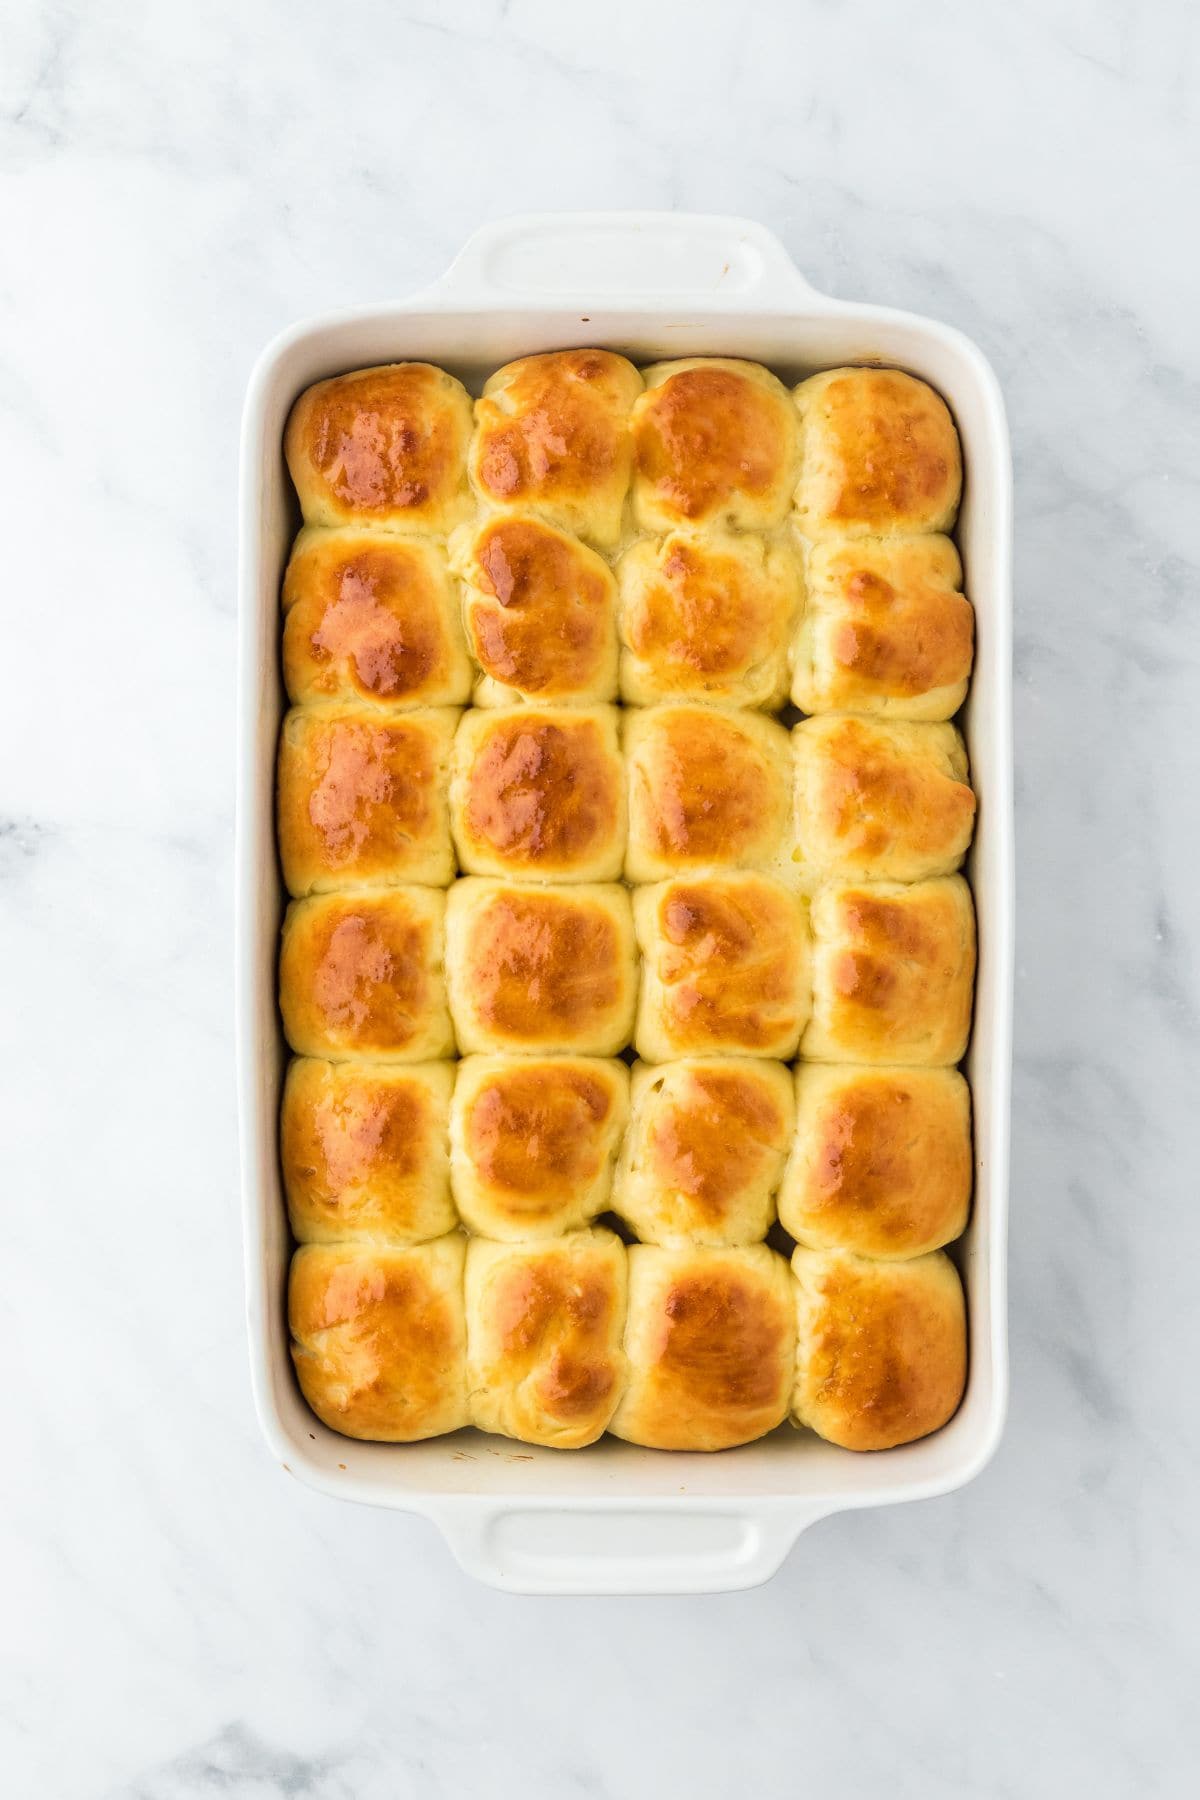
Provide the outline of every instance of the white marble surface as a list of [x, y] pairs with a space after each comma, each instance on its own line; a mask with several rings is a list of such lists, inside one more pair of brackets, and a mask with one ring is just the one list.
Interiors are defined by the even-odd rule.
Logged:
[[[189, 6], [16, 1], [0, 54], [0, 488], [5, 498], [0, 926], [4, 966], [3, 1416], [0, 1786], [16, 1800], [228, 1800], [800, 1794], [954, 1800], [1192, 1794], [1197, 1752], [1197, 1217], [1200, 547], [1196, 229], [1198, 27], [1192, 6], [1017, 0], [928, 5], [519, 0], [498, 4], [200, 0]], [[1012, 1416], [1002, 1453], [975, 1486], [940, 1502], [825, 1521], [765, 1590], [719, 1599], [531, 1602], [483, 1591], [458, 1572], [428, 1524], [319, 1499], [271, 1465], [250, 1410], [243, 1331], [231, 1060], [230, 865], [233, 783], [234, 461], [241, 388], [259, 344], [294, 315], [406, 291], [435, 275], [477, 222], [520, 208], [634, 205], [743, 212], [774, 226], [817, 286], [958, 322], [987, 348], [1007, 389], [1018, 463], [1018, 726], [1021, 921], [1014, 1179]]]

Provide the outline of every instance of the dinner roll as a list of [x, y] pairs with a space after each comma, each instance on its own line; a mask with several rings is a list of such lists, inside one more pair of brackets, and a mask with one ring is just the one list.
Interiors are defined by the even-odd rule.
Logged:
[[589, 1058], [480, 1055], [464, 1058], [458, 1065], [450, 1122], [451, 1170], [454, 1197], [461, 1218], [472, 1231], [497, 1239], [514, 1240], [552, 1236], [588, 1223], [608, 1206], [615, 1159], [628, 1112], [628, 1071], [624, 1062]]
[[629, 1043], [636, 1000], [637, 967], [628, 893], [617, 885], [582, 884], [553, 890], [473, 877], [456, 881], [448, 895], [447, 934], [450, 1002], [461, 1051], [570, 1052], [610, 1057]]
[[615, 707], [566, 708], [531, 704], [505, 710], [469, 710], [463, 717], [455, 743], [451, 803], [454, 840], [461, 869], [475, 875], [505, 875], [537, 881], [609, 881], [620, 877], [626, 845], [625, 774], [618, 741], [618, 717]]
[[780, 1223], [801, 1244], [812, 1249], [843, 1248], [871, 1258], [897, 1259], [922, 1255], [957, 1238], [966, 1227], [972, 1178], [970, 1100], [966, 1083], [956, 1070], [800, 1064], [796, 1072], [796, 1130], [778, 1199]]
[[468, 1387], [471, 1422], [478, 1428], [529, 1443], [570, 1450], [592, 1443], [603, 1433], [620, 1398], [627, 1370], [622, 1342], [626, 1311], [627, 1278], [625, 1246], [611, 1230], [586, 1230], [542, 1242], [514, 1245], [472, 1239], [467, 1249], [465, 1291], [468, 1339]]
[[929, 385], [897, 369], [861, 367], [833, 369], [809, 378], [794, 390], [801, 421], [801, 470], [795, 498], [795, 518], [800, 531], [809, 538], [947, 531], [955, 521], [963, 479], [958, 434], [945, 402]]
[[625, 1345], [628, 1362], [627, 1387], [609, 1428], [615, 1435], [635, 1444], [657, 1449], [711, 1451], [748, 1443], [777, 1427], [786, 1416], [793, 1378], [795, 1345], [794, 1303], [786, 1261], [767, 1246], [680, 1249], [634, 1244], [628, 1250], [629, 1293]]
[[970, 890], [959, 875], [908, 885], [889, 883], [833, 883], [819, 890], [812, 901], [812, 1016], [802, 1039], [802, 1055], [808, 1060], [937, 1066], [957, 1063], [964, 1054], [970, 1029], [975, 963], [975, 922]]
[[630, 409], [643, 384], [635, 368], [621, 356], [605, 350], [581, 349], [526, 356], [505, 366], [488, 379], [475, 409], [476, 427], [470, 454], [471, 479], [482, 502], [495, 506], [517, 506], [537, 513], [551, 524], [602, 547], [613, 546], [620, 536], [631, 467]]
[[810, 884], [836, 876], [908, 882], [952, 871], [960, 865], [972, 835], [976, 801], [968, 781], [967, 757], [961, 737], [952, 724], [879, 721], [845, 715], [826, 715], [801, 722], [792, 734], [795, 762], [795, 857]]
[[293, 1257], [288, 1291], [293, 1360], [304, 1397], [321, 1422], [347, 1437], [388, 1442], [409, 1442], [451, 1432], [468, 1424], [465, 1369], [466, 1338], [463, 1305], [464, 1237], [456, 1232], [426, 1244], [404, 1248], [353, 1245], [303, 1246]]
[[357, 529], [324, 531], [305, 528], [297, 539], [283, 579], [283, 665], [286, 690], [296, 704], [327, 700], [366, 701], [391, 708], [461, 703], [469, 698], [472, 678], [455, 595], [444, 552], [438, 545]]
[[748, 530], [769, 530], [784, 524], [798, 468], [798, 422], [786, 390], [774, 375], [756, 363], [723, 358], [692, 357], [657, 364], [643, 371], [646, 389], [634, 405], [634, 516], [640, 530], [655, 533], [681, 526], [695, 528], [722, 525]]
[[691, 879], [675, 879], [634, 891], [635, 928], [645, 963], [635, 1039], [638, 1053], [645, 1061], [660, 1062], [693, 1053], [744, 1053], [785, 1060], [793, 1055], [810, 1007], [808, 939], [803, 901], [779, 882], [758, 874], [730, 872]]
[[860, 1451], [886, 1449], [924, 1437], [946, 1423], [958, 1408], [965, 1384], [967, 1344], [964, 1303], [959, 1275], [947, 1256], [939, 1251], [901, 1263], [866, 1260], [847, 1251], [797, 1249], [793, 1255], [798, 1323], [797, 1377], [792, 1403], [794, 1422], [845, 1448]]
[[288, 1043], [299, 1054], [342, 1060], [359, 1055], [397, 1061], [425, 1061], [453, 1054], [453, 1040], [444, 982], [444, 892], [413, 886], [350, 894], [322, 895], [292, 902], [284, 919], [279, 976], [280, 1007]]
[[950, 719], [965, 698], [973, 657], [974, 613], [960, 590], [962, 575], [957, 549], [946, 536], [908, 538], [837, 540], [812, 545], [807, 564], [806, 599], [795, 641], [791, 697], [807, 714], [841, 710], [915, 720]]
[[453, 708], [390, 715], [359, 707], [335, 706], [294, 710], [283, 720], [278, 759], [277, 819], [280, 856], [287, 890], [296, 898], [314, 892], [408, 882], [445, 887], [453, 879], [454, 865], [447, 800], [451, 749], [459, 714]]
[[460, 382], [433, 365], [414, 362], [357, 370], [307, 388], [294, 405], [285, 432], [285, 454], [306, 523], [329, 526], [357, 522], [398, 531], [444, 533], [465, 516], [471, 504], [466, 479], [466, 456], [472, 421], [471, 400]]
[[791, 832], [791, 749], [786, 731], [777, 723], [751, 711], [724, 711], [700, 705], [671, 705], [627, 712], [624, 738], [629, 789], [629, 838], [625, 869], [627, 879], [638, 884], [703, 869], [767, 867], [784, 861]]
[[710, 531], [696, 537], [679, 531], [635, 543], [616, 564], [621, 642], [621, 694], [626, 703], [648, 705], [660, 700], [694, 699], [740, 706], [779, 707], [786, 697], [788, 647], [801, 596], [801, 567], [791, 547], [759, 536]]
[[450, 1192], [447, 1132], [455, 1066], [447, 1062], [400, 1066], [365, 1061], [338, 1063], [302, 1058], [292, 1061], [285, 1080], [281, 1112], [280, 1157], [292, 1231], [300, 1242], [326, 1243], [341, 1240], [400, 1244], [440, 1237], [457, 1223]]
[[591, 703], [614, 700], [617, 690], [616, 582], [606, 562], [585, 544], [526, 513], [502, 513], [486, 517], [479, 527], [461, 528], [450, 541], [451, 564], [463, 583], [465, 624], [471, 652], [482, 671], [473, 695], [477, 706], [507, 705], [526, 699]]
[[774, 1217], [773, 1197], [783, 1169], [793, 1121], [792, 1077], [782, 1065], [757, 1058], [689, 1058], [661, 1065], [635, 1064], [632, 1075], [631, 1117], [613, 1190], [613, 1208], [641, 1240], [660, 1244], [738, 1245], [764, 1239]]

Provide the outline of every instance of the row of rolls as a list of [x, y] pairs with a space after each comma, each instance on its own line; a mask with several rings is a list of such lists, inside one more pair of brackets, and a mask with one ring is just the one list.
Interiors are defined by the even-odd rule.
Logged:
[[454, 1233], [414, 1246], [304, 1245], [293, 1258], [288, 1292], [293, 1356], [302, 1390], [316, 1415], [342, 1434], [386, 1443], [427, 1439], [470, 1425], [533, 1445], [578, 1450], [608, 1432], [637, 1446], [670, 1451], [718, 1451], [746, 1444], [791, 1421], [846, 1449], [869, 1452], [908, 1443], [944, 1425], [959, 1404], [965, 1377], [965, 1321], [961, 1286], [952, 1261], [940, 1251], [904, 1262], [881, 1262], [837, 1250], [795, 1249], [791, 1261], [767, 1244], [712, 1248], [627, 1244], [614, 1231], [596, 1227], [536, 1241], [511, 1243]]
[[[475, 405], [454, 377], [422, 363], [359, 371], [310, 388], [293, 408], [284, 445], [305, 521], [284, 577], [283, 674], [290, 701], [279, 753], [278, 836], [289, 905], [280, 955], [280, 1005], [293, 1060], [284, 1089], [280, 1151], [296, 1253], [288, 1304], [297, 1374], [316, 1415], [346, 1435], [405, 1442], [473, 1425], [536, 1444], [579, 1448], [606, 1432], [652, 1448], [714, 1450], [751, 1441], [789, 1419], [851, 1449], [882, 1449], [935, 1431], [956, 1410], [966, 1373], [966, 1327], [959, 1275], [942, 1249], [964, 1228], [971, 1186], [970, 1095], [956, 1068], [969, 1036], [975, 953], [972, 896], [958, 872], [975, 820], [964, 747], [950, 719], [967, 692], [974, 624], [950, 537], [962, 485], [958, 437], [942, 400], [896, 370], [836, 369], [789, 390], [757, 364], [697, 357], [642, 370], [606, 350], [525, 357], [492, 375]], [[773, 714], [790, 703], [809, 716], [789, 731]]]
[[729, 871], [629, 888], [613, 883], [549, 887], [468, 876], [444, 890], [406, 886], [320, 895], [290, 904], [284, 921], [280, 961], [280, 1004], [286, 1038], [295, 1053], [336, 1059], [366, 1055], [398, 1061], [422, 1061], [472, 1053], [617, 1055], [631, 1047], [648, 1063], [690, 1054], [740, 1054], [780, 1059], [949, 1066], [961, 1060], [969, 1037], [976, 952], [972, 893], [960, 874], [911, 883], [830, 882], [809, 899], [777, 879], [751, 871]]

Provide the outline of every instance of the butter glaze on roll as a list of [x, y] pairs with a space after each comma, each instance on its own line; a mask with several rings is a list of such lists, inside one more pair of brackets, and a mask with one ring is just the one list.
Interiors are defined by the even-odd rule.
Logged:
[[398, 1061], [427, 1061], [452, 1054], [454, 1041], [446, 999], [444, 972], [445, 893], [430, 888], [402, 887], [371, 892], [323, 895], [292, 902], [285, 915], [280, 962], [280, 1004], [287, 1041], [297, 1053], [340, 1060], [358, 1055]]
[[966, 1227], [972, 1181], [970, 1099], [966, 1082], [956, 1070], [802, 1064], [796, 1069], [796, 1133], [777, 1202], [781, 1224], [801, 1246], [814, 1249], [841, 1248], [886, 1261], [922, 1255], [955, 1240]]
[[630, 1040], [637, 989], [637, 968], [628, 893], [620, 886], [592, 884], [544, 888], [474, 877], [456, 881], [448, 896], [447, 928], [450, 1001], [461, 1052], [617, 1054]]
[[642, 990], [635, 1041], [638, 1054], [648, 1062], [670, 1061], [687, 1054], [750, 1054], [786, 1060], [792, 1056], [809, 1013], [810, 983], [807, 928], [802, 900], [779, 882], [753, 873], [724, 873], [671, 880], [634, 891], [634, 919], [643, 958]]
[[286, 885], [293, 898], [329, 890], [411, 883], [446, 887], [455, 871], [448, 807], [451, 751], [459, 715], [453, 708], [387, 715], [366, 708], [335, 707], [296, 709], [285, 718], [281, 733], [278, 767], [277, 808], [279, 847]]
[[841, 710], [911, 720], [949, 720], [965, 699], [973, 658], [974, 613], [961, 591], [962, 574], [957, 550], [947, 537], [932, 535], [908, 538], [836, 540], [812, 545], [806, 571], [806, 600], [796, 636], [791, 696], [798, 708], [812, 714]]
[[959, 1407], [965, 1385], [967, 1354], [966, 1322], [961, 1282], [951, 1260], [940, 1251], [905, 1262], [875, 1262], [840, 1250], [818, 1251], [797, 1249], [793, 1255], [798, 1327], [797, 1372], [792, 1404], [794, 1422], [851, 1451], [882, 1450], [920, 1439], [944, 1425]]
[[473, 710], [464, 715], [455, 744], [451, 800], [454, 840], [464, 873], [561, 882], [615, 880], [621, 875], [626, 843], [625, 775], [618, 739], [618, 716], [615, 708], [578, 709], [531, 705], [505, 710]]
[[510, 705], [524, 699], [591, 704], [614, 700], [617, 690], [616, 583], [606, 562], [580, 541], [525, 513], [501, 513], [456, 533], [450, 544], [451, 563], [464, 586], [464, 620], [471, 651], [481, 670], [473, 698], [479, 707]]
[[317, 1417], [334, 1430], [349, 1437], [385, 1442], [410, 1442], [455, 1431], [468, 1423], [466, 1388], [466, 1337], [463, 1299], [464, 1237], [453, 1233], [426, 1244], [404, 1248], [369, 1247], [345, 1244], [301, 1247], [293, 1258], [288, 1289], [293, 1361], [304, 1396]]
[[459, 1062], [451, 1113], [450, 1134], [453, 1193], [459, 1214], [470, 1230], [489, 1237], [509, 1241], [550, 1236], [585, 1225], [608, 1207], [615, 1159], [628, 1113], [629, 1071], [621, 1061], [565, 1056], [557, 1057], [478, 1055]]
[[706, 869], [768, 867], [786, 863], [786, 846], [790, 837], [792, 778], [791, 744], [782, 725], [749, 711], [725, 711], [697, 705], [674, 705], [628, 711], [624, 734], [629, 793], [629, 839], [625, 870], [628, 881], [642, 883]]
[[531, 355], [506, 365], [489, 378], [475, 409], [476, 426], [470, 454], [471, 481], [484, 505], [523, 508], [601, 548], [611, 548], [620, 538], [631, 469], [630, 410], [643, 385], [637, 370], [625, 358], [605, 350], [582, 349]]
[[624, 1387], [626, 1361], [622, 1345], [627, 1293], [626, 1250], [620, 1239], [608, 1230], [579, 1231], [541, 1243], [512, 1245], [473, 1239], [467, 1249], [465, 1295], [468, 1338], [468, 1385], [471, 1422], [483, 1430], [530, 1443], [571, 1450], [595, 1442], [607, 1426]]
[[355, 523], [404, 532], [445, 534], [465, 516], [471, 505], [465, 472], [472, 417], [471, 401], [463, 385], [442, 369], [414, 361], [369, 368], [334, 377], [306, 389], [293, 407], [285, 433], [285, 453], [306, 524], [328, 526]]
[[908, 885], [881, 882], [833, 883], [820, 889], [812, 900], [812, 1015], [800, 1047], [806, 1060], [936, 1066], [956, 1064], [965, 1052], [970, 1029], [975, 965], [975, 922], [970, 890], [959, 875]]
[[283, 668], [287, 692], [294, 703], [342, 700], [396, 708], [462, 703], [470, 697], [472, 674], [444, 549], [436, 545], [359, 529], [322, 531], [306, 528], [298, 535], [284, 578]]
[[789, 644], [801, 597], [800, 563], [788, 545], [756, 535], [712, 531], [695, 536], [682, 530], [632, 544], [616, 565], [621, 639], [621, 694], [626, 703], [641, 705], [677, 699], [769, 708], [782, 705], [787, 693]]
[[796, 491], [795, 517], [800, 532], [811, 538], [948, 531], [955, 522], [962, 485], [961, 454], [957, 432], [945, 402], [929, 385], [897, 369], [856, 367], [831, 370], [812, 377], [794, 389], [801, 422], [802, 472]]
[[457, 1222], [450, 1191], [447, 1131], [455, 1065], [448, 1062], [401, 1066], [365, 1061], [338, 1063], [302, 1058], [292, 1061], [285, 1080], [281, 1112], [280, 1157], [293, 1235], [301, 1242], [329, 1243], [341, 1240], [400, 1244], [436, 1238], [451, 1230]]
[[791, 1136], [794, 1109], [791, 1074], [780, 1064], [758, 1058], [691, 1058], [660, 1065], [635, 1064], [632, 1074], [630, 1120], [613, 1191], [613, 1208], [642, 1241], [668, 1245], [735, 1245], [763, 1240], [775, 1217], [773, 1197], [781, 1176]]
[[764, 1244], [734, 1249], [671, 1249], [637, 1243], [628, 1249], [629, 1292], [625, 1347], [629, 1367], [626, 1390], [609, 1429], [631, 1443], [666, 1450], [713, 1451], [751, 1442], [777, 1427], [786, 1417], [793, 1383], [795, 1348], [794, 1299], [786, 1261]]
[[796, 414], [785, 388], [768, 370], [752, 362], [713, 357], [681, 359], [657, 364], [644, 370], [646, 390], [633, 409], [635, 464], [633, 499], [635, 523], [643, 532], [660, 533], [681, 526], [694, 529], [724, 526], [742, 530], [772, 530], [785, 523], [796, 478], [799, 434]]
[[968, 781], [967, 758], [962, 740], [953, 725], [886, 722], [848, 716], [829, 715], [805, 720], [794, 729], [796, 860], [810, 885], [836, 876], [910, 882], [957, 870], [970, 842], [975, 816], [975, 798]]

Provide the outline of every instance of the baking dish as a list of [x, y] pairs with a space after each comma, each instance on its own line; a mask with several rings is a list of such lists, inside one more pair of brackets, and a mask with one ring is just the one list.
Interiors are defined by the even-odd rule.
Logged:
[[[435, 286], [398, 303], [342, 311], [295, 325], [264, 350], [251, 376], [243, 420], [240, 501], [239, 767], [237, 846], [237, 1041], [248, 1318], [255, 1403], [270, 1448], [286, 1469], [330, 1495], [423, 1513], [440, 1526], [461, 1564], [483, 1580], [514, 1591], [550, 1593], [706, 1592], [750, 1587], [773, 1574], [803, 1528], [834, 1511], [943, 1494], [972, 1479], [993, 1453], [1003, 1425], [1007, 1385], [1005, 1270], [1012, 987], [1011, 460], [1001, 394], [985, 358], [961, 333], [899, 311], [826, 299], [813, 291], [770, 232], [740, 219], [672, 214], [524, 215], [482, 229]], [[468, 1432], [399, 1449], [348, 1440], [323, 1428], [304, 1405], [290, 1367], [283, 1295], [290, 1247], [276, 1150], [278, 1101], [285, 1056], [276, 1007], [276, 951], [283, 899], [274, 842], [273, 771], [283, 695], [279, 672], [279, 581], [299, 518], [282, 457], [283, 428], [293, 399], [314, 380], [352, 368], [411, 357], [442, 364], [477, 390], [484, 373], [523, 353], [580, 345], [613, 347], [640, 363], [687, 354], [729, 354], [764, 362], [787, 380], [839, 363], [894, 363], [931, 382], [950, 402], [962, 439], [967, 482], [958, 533], [977, 621], [977, 663], [963, 722], [981, 807], [969, 872], [976, 895], [980, 940], [974, 1032], [967, 1067], [974, 1098], [976, 1180], [972, 1224], [957, 1249], [970, 1307], [971, 1359], [967, 1393], [955, 1419], [935, 1436], [897, 1450], [859, 1457], [784, 1427], [766, 1440], [712, 1457], [647, 1452], [609, 1438], [579, 1455], [557, 1453]]]

